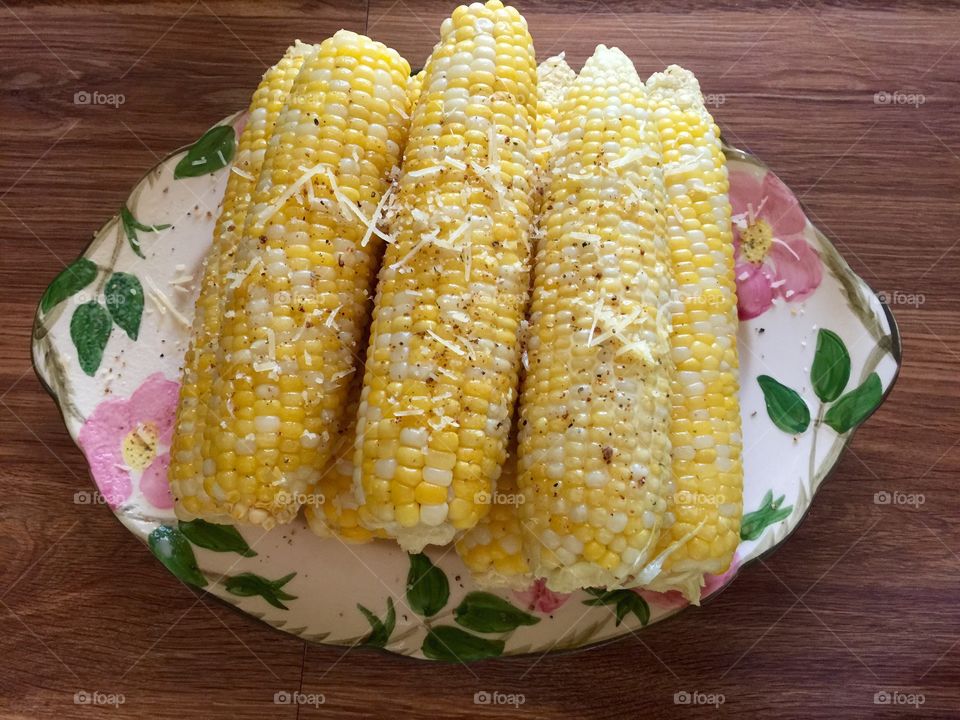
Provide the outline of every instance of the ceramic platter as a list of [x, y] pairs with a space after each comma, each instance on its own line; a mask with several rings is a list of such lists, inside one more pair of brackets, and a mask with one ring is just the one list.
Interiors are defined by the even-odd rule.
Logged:
[[[622, 590], [597, 602], [597, 593], [553, 594], [537, 582], [526, 590], [495, 593], [512, 607], [493, 628], [482, 620], [463, 628], [464, 597], [477, 589], [452, 547], [431, 548], [425, 555], [409, 556], [387, 541], [358, 546], [313, 536], [302, 520], [271, 530], [177, 523], [165, 482], [180, 367], [187, 344], [196, 286], [228, 175], [240, 116], [233, 115], [192, 145], [164, 159], [135, 186], [121, 212], [104, 225], [84, 253], [54, 280], [40, 301], [33, 336], [33, 355], [37, 372], [61, 408], [67, 427], [87, 457], [96, 488], [78, 490], [77, 502], [102, 503], [181, 580], [201, 587], [270, 625], [314, 642], [336, 645], [364, 644], [419, 658], [464, 660], [575, 648], [635, 632], [683, 610], [686, 604], [678, 595]], [[837, 462], [853, 431], [878, 407], [896, 379], [900, 363], [900, 339], [891, 313], [864, 281], [855, 275], [826, 237], [806, 217], [796, 198], [759, 159], [728, 147], [734, 219], [740, 229], [763, 222], [773, 239], [760, 262], [748, 262], [737, 249], [737, 276], [742, 322], [739, 335], [745, 478], [743, 537], [730, 572], [708, 580], [706, 599], [732, 581], [738, 569], [784, 542], [804, 517], [817, 490]], [[811, 382], [814, 365], [831, 370], [828, 384]], [[684, 622], [701, 622], [693, 608]], [[408, 594], [407, 583], [428, 577]]]

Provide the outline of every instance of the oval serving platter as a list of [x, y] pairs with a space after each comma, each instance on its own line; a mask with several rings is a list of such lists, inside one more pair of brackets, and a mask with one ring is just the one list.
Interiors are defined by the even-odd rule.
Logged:
[[[182, 581], [200, 587], [270, 625], [310, 641], [342, 646], [362, 644], [417, 658], [468, 661], [497, 656], [577, 648], [622, 636], [674, 615], [688, 605], [679, 595], [638, 591], [551, 593], [539, 582], [524, 590], [479, 594], [451, 544], [412, 557], [387, 541], [358, 546], [314, 536], [302, 520], [270, 530], [178, 522], [172, 510], [166, 475], [181, 363], [188, 341], [197, 278], [209, 243], [243, 115], [229, 117], [192, 145], [165, 158], [138, 182], [119, 214], [105, 224], [82, 255], [55, 278], [41, 299], [31, 341], [36, 372], [61, 409], [68, 430], [86, 455], [97, 490], [77, 489], [77, 503], [102, 503]], [[708, 579], [704, 599], [728, 585], [741, 567], [781, 544], [803, 519], [818, 487], [833, 469], [857, 426], [867, 419], [891, 390], [901, 363], [900, 337], [890, 311], [864, 281], [855, 275], [826, 237], [808, 220], [795, 196], [760, 160], [727, 146], [737, 246], [737, 276], [741, 321], [739, 334], [745, 479], [742, 540], [729, 572]], [[739, 232], [748, 227], [763, 259], [748, 263], [739, 249]]]

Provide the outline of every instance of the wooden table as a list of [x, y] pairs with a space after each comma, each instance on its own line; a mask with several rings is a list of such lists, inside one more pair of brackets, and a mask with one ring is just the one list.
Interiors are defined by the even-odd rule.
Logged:
[[[960, 6], [851, 0], [744, 3], [733, 0], [645, 2], [522, 2], [541, 57], [563, 49], [577, 68], [598, 41], [618, 45], [634, 58], [642, 75], [675, 61], [697, 72], [728, 140], [765, 158], [804, 201], [812, 217], [829, 232], [853, 268], [878, 290], [922, 296], [922, 304], [894, 306], [905, 340], [905, 366], [890, 400], [859, 434], [796, 535], [775, 555], [744, 570], [730, 589], [704, 608], [602, 648], [553, 656], [502, 660], [469, 666], [438, 666], [370, 652], [307, 645], [183, 588], [103, 507], [77, 507], [72, 494], [89, 485], [85, 463], [31, 370], [28, 346], [34, 307], [43, 288], [125, 198], [127, 190], [158, 157], [198, 136], [209, 124], [244, 105], [260, 74], [296, 36], [315, 42], [342, 27], [367, 32], [422, 64], [452, 3], [412, 0], [317, 3], [205, 1], [91, 4], [75, 0], [37, 5], [8, 1], [0, 6], [0, 484], [0, 714], [5, 718], [271, 718], [365, 716], [390, 713], [414, 717], [686, 717], [715, 711], [674, 705], [673, 694], [682, 690], [724, 694], [723, 714], [790, 717], [953, 716], [960, 714], [960, 542], [958, 374], [960, 370], [957, 280], [960, 275], [960, 105]], [[882, 489], [923, 493], [926, 502], [916, 511], [876, 505], [872, 495]], [[873, 705], [874, 693], [884, 690], [923, 693], [920, 710]], [[81, 688], [125, 696], [119, 709], [76, 706], [72, 697]], [[478, 690], [524, 694], [520, 710], [473, 704]], [[273, 704], [278, 690], [325, 694], [320, 709]], [[74, 104], [78, 91], [121, 94], [120, 107]], [[923, 104], [874, 103], [877, 92], [921, 94]]]

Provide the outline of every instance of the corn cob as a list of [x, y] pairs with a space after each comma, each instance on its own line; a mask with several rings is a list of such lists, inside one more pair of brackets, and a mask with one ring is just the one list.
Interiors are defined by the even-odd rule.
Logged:
[[267, 527], [293, 519], [329, 459], [336, 432], [342, 423], [350, 376], [357, 368], [356, 354], [365, 323], [378, 246], [374, 217], [389, 183], [388, 172], [398, 161], [406, 135], [408, 64], [395, 51], [353, 32], [341, 31], [322, 43], [316, 54], [305, 61], [279, 119], [251, 205], [224, 306], [217, 371], [204, 441], [203, 483], [216, 511], [239, 521]]
[[422, 88], [425, 69], [422, 69], [411, 77], [410, 81], [409, 81], [407, 93], [411, 110], [415, 107], [419, 98]]
[[359, 524], [358, 504], [353, 487], [353, 449], [356, 433], [357, 413], [363, 376], [362, 368], [351, 382], [350, 399], [347, 404], [346, 424], [337, 438], [334, 451], [326, 469], [319, 479], [315, 491], [304, 508], [307, 523], [313, 532], [322, 537], [335, 536], [352, 543], [366, 543], [377, 537], [386, 537], [381, 531], [370, 531]]
[[[475, 527], [463, 534], [456, 544], [456, 550], [478, 584], [483, 587], [505, 587], [522, 588], [528, 586], [532, 578], [522, 547], [522, 530], [518, 505], [522, 500], [517, 484], [516, 469], [516, 431], [511, 433], [511, 448], [492, 499], [504, 501], [492, 503], [488, 514], [481, 518]], [[569, 86], [576, 77], [561, 54], [547, 59], [538, 65], [538, 99], [536, 157], [539, 172], [537, 202], [541, 202], [551, 153], [559, 108]], [[540, 233], [539, 216], [535, 224], [534, 233]], [[537, 207], [535, 212], [540, 213], [542, 208]]]
[[538, 102], [536, 128], [536, 145], [535, 154], [539, 176], [538, 181], [538, 204], [542, 202], [542, 196], [548, 181], [549, 160], [553, 149], [553, 141], [556, 131], [559, 108], [568, 88], [576, 78], [576, 74], [565, 61], [563, 53], [541, 62], [537, 68], [538, 82]]
[[519, 359], [517, 335], [529, 288], [529, 235], [536, 101], [536, 66], [531, 38], [519, 13], [495, 0], [458, 9], [442, 24], [440, 40], [428, 62], [406, 149], [396, 202], [395, 242], [388, 246], [378, 286], [357, 433], [355, 482], [362, 504], [361, 519], [368, 527], [384, 529], [410, 552], [452, 540], [457, 531], [472, 528], [489, 507], [477, 500], [478, 494], [490, 492], [503, 464]]
[[561, 105], [558, 126], [559, 147], [551, 164], [551, 180], [545, 197], [543, 238], [537, 256], [527, 352], [529, 365], [520, 404], [519, 486], [526, 499], [520, 507], [525, 532], [524, 545], [534, 576], [546, 578], [549, 588], [563, 592], [587, 586], [625, 587], [650, 558], [661, 528], [669, 469], [669, 387], [671, 371], [667, 306], [671, 289], [663, 214], [664, 198], [659, 137], [649, 117], [645, 89], [630, 60], [621, 51], [600, 46], [586, 64]]
[[207, 496], [200, 479], [202, 472], [202, 441], [207, 399], [210, 393], [219, 335], [224, 276], [233, 267], [233, 259], [257, 178], [260, 174], [265, 151], [278, 117], [305, 57], [314, 54], [317, 46], [304, 44], [297, 41], [276, 65], [267, 70], [250, 103], [245, 126], [240, 136], [235, 160], [228, 178], [222, 209], [213, 233], [214, 240], [206, 258], [193, 324], [192, 341], [185, 358], [171, 457], [169, 476], [177, 514], [184, 520], [215, 513], [216, 501]]
[[672, 352], [677, 370], [671, 391], [672, 405], [671, 432], [675, 489], [669, 499], [668, 523], [658, 543], [655, 560], [644, 574], [645, 585], [657, 591], [678, 589], [693, 602], [698, 602], [704, 573], [721, 573], [727, 569], [739, 541], [742, 501], [741, 427], [738, 401], [737, 306], [727, 169], [719, 131], [705, 107], [696, 78], [689, 71], [673, 66], [647, 80], [653, 114], [663, 145], [665, 183], [669, 200], [666, 214], [673, 271], [677, 280], [679, 297], [673, 315]]
[[528, 586], [532, 578], [522, 547], [523, 536], [518, 506], [523, 500], [517, 486], [515, 433], [511, 433], [511, 441], [508, 456], [496, 485], [496, 490], [488, 496], [489, 512], [472, 528], [458, 538], [455, 547], [460, 558], [469, 569], [474, 580], [481, 587], [510, 587], [518, 589]]

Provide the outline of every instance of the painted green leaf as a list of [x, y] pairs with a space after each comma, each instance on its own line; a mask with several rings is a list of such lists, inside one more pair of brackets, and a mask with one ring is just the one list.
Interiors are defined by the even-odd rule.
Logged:
[[236, 141], [234, 128], [229, 125], [221, 125], [210, 129], [190, 147], [186, 154], [179, 162], [174, 171], [174, 178], [178, 179], [201, 176], [218, 170], [228, 165], [234, 156]]
[[118, 272], [112, 275], [106, 284], [105, 291], [106, 305], [111, 317], [126, 333], [133, 341], [137, 338], [144, 308], [144, 295], [141, 283], [133, 274]]
[[153, 553], [167, 569], [183, 582], [200, 587], [207, 586], [207, 580], [199, 570], [193, 550], [190, 544], [181, 532], [175, 528], [168, 526], [160, 526], [151, 532], [148, 538], [148, 546]]
[[810, 421], [810, 411], [803, 399], [797, 392], [766, 375], [760, 375], [757, 379], [763, 393], [769, 417], [778, 428], [791, 434], [798, 434], [803, 432], [808, 428]]
[[217, 552], [234, 552], [246, 557], [254, 557], [258, 554], [252, 550], [236, 528], [229, 525], [222, 525], [211, 523], [201, 519], [189, 521], [179, 521], [178, 526], [183, 535], [194, 545]]
[[121, 207], [120, 216], [125, 235], [132, 250], [141, 258], [145, 257], [142, 251], [137, 231], [150, 232], [155, 232], [170, 228], [170, 224], [152, 225], [145, 225], [136, 220], [131, 211], [125, 205]]
[[392, 598], [388, 597], [387, 601], [388, 607], [387, 614], [383, 622], [371, 611], [362, 605], [358, 604], [357, 606], [361, 613], [366, 617], [372, 628], [371, 632], [360, 644], [371, 647], [377, 647], [381, 648], [385, 647], [395, 627], [396, 616], [394, 604]]
[[282, 610], [289, 609], [280, 601], [297, 599], [297, 597], [289, 594], [282, 590], [283, 586], [296, 576], [296, 572], [291, 573], [277, 580], [272, 581], [253, 573], [246, 572], [228, 578], [224, 581], [224, 585], [228, 592], [242, 597], [259, 596], [271, 605]]
[[82, 369], [87, 375], [92, 376], [96, 373], [102, 359], [103, 353], [110, 335], [112, 324], [108, 312], [96, 300], [77, 306], [71, 319], [70, 328], [70, 335], [78, 354], [79, 363]]
[[82, 257], [74, 261], [58, 274], [45, 290], [41, 298], [40, 305], [41, 311], [45, 313], [64, 300], [75, 294], [88, 285], [96, 278], [98, 270], [96, 264], [86, 258]]
[[607, 590], [600, 588], [586, 588], [585, 591], [593, 596], [591, 599], [583, 601], [583, 604], [596, 606], [603, 605], [613, 605], [616, 618], [616, 623], [618, 627], [628, 614], [634, 614], [642, 625], [646, 625], [650, 618], [650, 611], [649, 606], [645, 599], [629, 589]]
[[816, 351], [811, 371], [811, 378], [814, 390], [818, 398], [824, 402], [831, 402], [839, 397], [849, 380], [851, 369], [851, 362], [849, 354], [841, 338], [834, 332], [824, 329], [819, 329]]
[[424, 553], [410, 555], [410, 567], [407, 578], [406, 587], [406, 599], [412, 610], [425, 617], [429, 617], [440, 611], [445, 605], [449, 598], [449, 586], [448, 581], [443, 571], [435, 566]]
[[522, 625], [535, 625], [540, 619], [519, 609], [500, 597], [484, 592], [469, 592], [454, 611], [455, 621], [460, 625], [474, 631], [486, 633], [497, 633], [511, 631]]
[[838, 433], [842, 434], [847, 432], [865, 420], [882, 401], [882, 385], [877, 373], [871, 373], [863, 383], [855, 389], [841, 397], [834, 405], [829, 408], [824, 417], [824, 422]]
[[792, 506], [781, 508], [784, 496], [778, 498], [774, 501], [772, 491], [768, 490], [764, 497], [758, 510], [744, 514], [742, 521], [740, 535], [742, 540], [755, 540], [760, 537], [765, 528], [790, 516], [793, 510]]
[[438, 626], [431, 629], [426, 636], [422, 645], [421, 649], [426, 657], [434, 660], [467, 662], [501, 656], [505, 645], [503, 641], [484, 638], [466, 632], [454, 626]]

